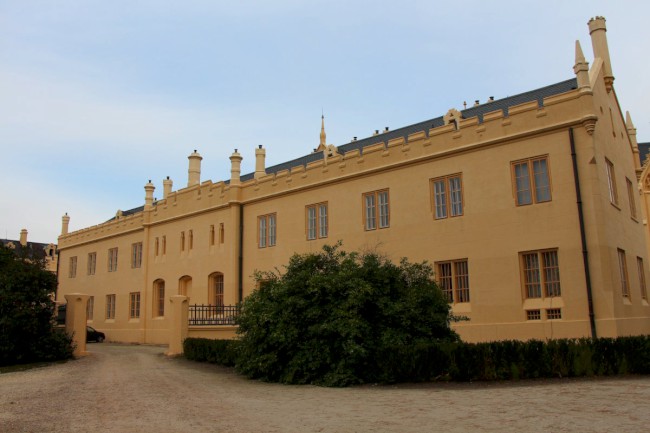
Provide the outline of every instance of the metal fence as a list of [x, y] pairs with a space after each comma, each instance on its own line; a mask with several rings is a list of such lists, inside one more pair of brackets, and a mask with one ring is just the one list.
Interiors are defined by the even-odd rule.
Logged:
[[224, 306], [214, 305], [189, 305], [189, 326], [201, 326], [224, 325], [234, 325], [236, 317], [237, 317], [241, 308], [237, 305], [228, 305]]

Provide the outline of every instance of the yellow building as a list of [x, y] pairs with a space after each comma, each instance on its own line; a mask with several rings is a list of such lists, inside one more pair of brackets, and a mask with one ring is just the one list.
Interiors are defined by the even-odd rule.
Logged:
[[[107, 223], [68, 233], [69, 218], [65, 215], [59, 240], [60, 264], [58, 300], [71, 293], [90, 294], [89, 321], [114, 341], [168, 343], [170, 336], [170, 296], [187, 295], [191, 304], [233, 305], [255, 290], [254, 271], [278, 268], [293, 254], [313, 251], [342, 239], [346, 250], [379, 250], [395, 260], [428, 261], [434, 264], [438, 279], [456, 313], [471, 318], [454, 326], [466, 341], [650, 334], [650, 312], [646, 284], [648, 270], [647, 215], [650, 208], [638, 181], [644, 179], [632, 121], [623, 115], [616, 96], [603, 17], [589, 21], [594, 57], [590, 68], [577, 41], [574, 76], [563, 82], [458, 111], [452, 108], [443, 116], [338, 146], [327, 145], [323, 125], [319, 148], [305, 156], [273, 167], [265, 167], [265, 148], [255, 149], [255, 173], [240, 174], [241, 154], [234, 150], [229, 181], [200, 181], [201, 157], [196, 151], [189, 156], [188, 186], [174, 191], [170, 179], [163, 180], [163, 200], [153, 201], [154, 184], [145, 185], [145, 206], [119, 214]], [[198, 336], [232, 335], [232, 327], [220, 325], [190, 329]], [[221, 308], [213, 308], [201, 323], [228, 323]], [[213, 312], [221, 320], [210, 322]]]

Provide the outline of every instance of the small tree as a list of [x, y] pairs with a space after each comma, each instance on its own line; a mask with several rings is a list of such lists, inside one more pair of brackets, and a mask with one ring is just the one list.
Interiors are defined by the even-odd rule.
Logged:
[[44, 262], [34, 257], [28, 258], [19, 250], [15, 252], [0, 244], [0, 365], [4, 365], [64, 359], [72, 356], [72, 341], [64, 332], [55, 332], [53, 316], [55, 303], [52, 299], [57, 284], [55, 275], [44, 269]]
[[392, 348], [441, 340], [458, 340], [457, 334], [450, 327], [451, 315], [449, 305], [434, 280], [431, 266], [426, 263], [410, 263], [404, 258], [398, 266], [376, 253], [346, 253], [337, 246], [324, 246], [321, 253], [294, 255], [290, 260], [285, 272], [259, 272], [256, 277], [262, 287], [245, 299], [239, 319], [240, 354], [236, 369], [251, 378], [288, 383], [311, 383], [332, 386], [340, 386], [381, 380], [382, 363], [381, 354]]

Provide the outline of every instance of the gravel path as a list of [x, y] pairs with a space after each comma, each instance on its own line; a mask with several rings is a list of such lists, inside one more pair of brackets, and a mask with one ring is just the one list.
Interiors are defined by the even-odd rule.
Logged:
[[162, 347], [108, 344], [89, 344], [90, 355], [75, 361], [19, 372], [0, 374], [0, 432], [66, 432], [160, 432], [424, 432], [439, 431], [462, 432], [474, 431], [489, 432], [647, 432], [650, 428], [650, 378], [646, 377], [477, 384], [432, 384], [389, 386], [370, 386], [342, 389], [267, 384], [241, 378], [230, 369], [164, 357]]

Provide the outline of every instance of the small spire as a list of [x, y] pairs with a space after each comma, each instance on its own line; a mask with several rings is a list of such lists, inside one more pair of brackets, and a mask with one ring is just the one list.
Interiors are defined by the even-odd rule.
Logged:
[[575, 47], [575, 59], [574, 72], [576, 75], [578, 87], [580, 89], [590, 89], [589, 72], [589, 65], [585, 58], [580, 44], [578, 40], [576, 40]]
[[316, 151], [321, 151], [326, 148], [326, 136], [324, 124], [324, 114], [322, 114], [321, 119], [322, 117], [322, 122], [320, 136], [320, 143]]
[[635, 129], [635, 127], [632, 121], [629, 111], [626, 111], [626, 127], [628, 130]]

